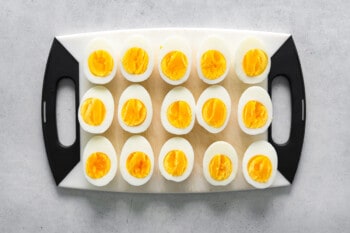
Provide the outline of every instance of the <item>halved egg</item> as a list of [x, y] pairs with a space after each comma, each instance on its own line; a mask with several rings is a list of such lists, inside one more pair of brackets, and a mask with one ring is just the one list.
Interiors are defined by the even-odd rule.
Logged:
[[148, 92], [145, 88], [138, 84], [134, 84], [126, 88], [121, 95], [119, 100], [118, 109], [118, 121], [122, 128], [126, 131], [132, 133], [141, 133], [147, 130], [151, 123], [153, 114], [152, 103], [151, 98]]
[[226, 89], [219, 85], [215, 85], [209, 87], [203, 91], [199, 98], [197, 102], [197, 109], [196, 114], [198, 122], [201, 126], [205, 128], [208, 132], [213, 133], [218, 133], [222, 131], [226, 126], [228, 122], [230, 116], [231, 110], [231, 100], [229, 95]]
[[191, 173], [193, 169], [194, 161], [194, 154], [193, 149], [190, 143], [186, 139], [179, 137], [175, 137], [168, 140], [162, 147], [159, 155], [158, 162], [159, 169], [161, 173], [165, 179], [177, 182], [181, 182], [187, 179]]
[[96, 186], [103, 186], [108, 184], [115, 177], [117, 170], [117, 156], [113, 146], [111, 142], [106, 138], [102, 136], [93, 136], [87, 143], [84, 149], [83, 154], [83, 158], [84, 174], [88, 182]]
[[184, 83], [189, 77], [191, 69], [192, 62], [191, 51], [190, 47], [188, 43], [184, 38], [180, 37], [169, 37], [160, 48], [159, 59], [158, 64], [158, 68], [160, 75], [165, 82], [172, 85], [178, 85]]
[[195, 106], [196, 106], [194, 98], [191, 92], [187, 88], [183, 87], [177, 87], [168, 92], [168, 93], [165, 97], [162, 104], [161, 109], [161, 121], [164, 128], [170, 133], [178, 135], [188, 134], [192, 129], [194, 125], [195, 119]]
[[208, 84], [216, 84], [224, 80], [228, 73], [231, 62], [229, 49], [225, 41], [221, 37], [215, 36], [210, 36], [205, 39], [201, 45], [198, 50], [197, 59], [197, 70], [199, 77], [203, 81]]
[[121, 53], [121, 73], [128, 81], [133, 82], [140, 82], [144, 81], [149, 78], [153, 70], [154, 62], [154, 57], [153, 50], [150, 44], [144, 36], [136, 35], [127, 39]]
[[83, 96], [79, 107], [78, 114], [78, 118], [81, 128], [86, 131], [90, 133], [97, 134], [104, 133], [110, 126], [112, 122], [114, 113], [114, 102], [113, 97], [109, 90], [102, 86], [95, 86], [88, 90]]
[[253, 86], [246, 89], [241, 96], [238, 103], [238, 112], [237, 110], [238, 118], [238, 122], [241, 129], [246, 133], [250, 135], [256, 135], [265, 132], [271, 123], [273, 115], [273, 111], [271, 99], [269, 95], [266, 90], [261, 87], [257, 86]]
[[152, 148], [150, 144], [147, 139], [142, 136], [136, 135], [129, 138], [125, 143], [121, 151], [120, 162], [120, 169], [123, 179], [131, 185], [135, 186], [139, 186], [144, 184], [149, 181], [152, 176], [154, 168], [154, 156]]
[[267, 51], [265, 46], [264, 46], [263, 42], [255, 38], [247, 38], [241, 42], [237, 49], [235, 59], [236, 59], [235, 66], [235, 71], [239, 79], [243, 82], [249, 84], [254, 84], [259, 83], [266, 79], [270, 70], [271, 64], [270, 55]]
[[243, 157], [242, 166], [242, 170], [246, 181], [250, 184], [256, 188], [261, 188], [259, 189], [270, 187], [274, 181], [276, 175], [278, 164], [278, 160], [276, 151], [272, 145], [266, 141], [258, 141], [251, 144], [246, 151]]
[[238, 169], [238, 159], [236, 151], [232, 145], [226, 142], [222, 141], [218, 141], [211, 144], [205, 152], [203, 160], [203, 172], [204, 176], [208, 182], [212, 185], [217, 186], [223, 186], [227, 185], [233, 181], [236, 176]]
[[111, 81], [114, 77], [116, 73], [117, 69], [117, 62], [116, 55], [115, 51], [113, 47], [107, 40], [100, 38], [96, 38], [89, 43], [86, 50], [83, 66], [83, 69], [86, 77], [91, 83], [98, 84], [105, 84]]

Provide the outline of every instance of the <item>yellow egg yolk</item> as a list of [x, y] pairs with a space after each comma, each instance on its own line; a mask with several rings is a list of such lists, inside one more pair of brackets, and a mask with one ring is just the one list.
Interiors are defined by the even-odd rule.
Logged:
[[231, 175], [233, 168], [232, 162], [230, 158], [228, 156], [221, 154], [216, 154], [218, 155], [214, 155], [209, 164], [209, 172], [211, 177], [215, 180], [220, 181], [225, 180]]
[[267, 156], [263, 155], [256, 155], [249, 160], [247, 170], [248, 168], [248, 173], [249, 175], [254, 181], [262, 183], [266, 183], [269, 179], [271, 175], [272, 171], [272, 164], [270, 160]]
[[243, 110], [243, 116], [242, 114], [244, 125], [248, 128], [254, 129], [263, 127], [266, 123], [268, 118], [268, 112], [265, 106], [259, 102], [257, 101], [252, 100], [248, 102], [247, 102]]
[[220, 52], [216, 50], [209, 50], [203, 54], [201, 58], [201, 62], [200, 66], [203, 74], [207, 79], [214, 80], [220, 77], [225, 73], [226, 67], [226, 60], [223, 54]]
[[187, 163], [187, 158], [184, 152], [180, 150], [173, 150], [169, 152], [168, 152], [164, 159], [163, 165], [167, 173], [173, 176], [179, 176], [183, 175], [186, 170], [188, 162]]
[[268, 57], [266, 53], [263, 50], [259, 49], [252, 49], [247, 52], [244, 57], [242, 65], [245, 73], [246, 73], [246, 75], [250, 77], [254, 77], [259, 75], [264, 72], [267, 66], [268, 62]]
[[104, 104], [100, 99], [94, 98], [87, 98], [83, 103], [81, 107], [80, 113], [83, 120], [86, 124], [93, 126], [98, 126], [104, 121], [106, 113], [106, 109]]
[[137, 178], [143, 178], [147, 177], [150, 172], [151, 168], [151, 162], [148, 156], [143, 152], [137, 151], [130, 154], [127, 159], [126, 164], [127, 169], [130, 175]]
[[141, 101], [137, 99], [128, 99], [124, 104], [121, 111], [122, 119], [125, 124], [129, 126], [137, 126], [143, 123], [146, 118], [147, 113], [147, 109], [142, 101]]
[[209, 125], [216, 128], [220, 128], [225, 122], [227, 114], [227, 111], [226, 106], [223, 101], [217, 98], [211, 98], [206, 101], [203, 106], [202, 111], [202, 116], [205, 122]]
[[94, 152], [96, 153], [92, 153], [88, 158], [86, 164], [86, 172], [89, 177], [93, 179], [98, 179], [104, 177], [109, 171], [111, 166], [111, 162], [109, 158], [105, 153], [101, 152]]
[[175, 101], [168, 107], [167, 112], [167, 118], [170, 124], [175, 127], [178, 128], [182, 129], [186, 128], [190, 125], [192, 117], [192, 111], [188, 103], [184, 101]]
[[112, 57], [107, 51], [103, 50], [97, 50], [93, 52], [89, 55], [88, 61], [88, 65], [90, 72], [94, 75], [98, 77], [105, 77], [109, 75], [112, 71], [114, 66], [114, 62]]
[[122, 64], [127, 73], [136, 75], [143, 74], [147, 69], [149, 61], [149, 58], [147, 53], [144, 49], [136, 47], [135, 47], [128, 49], [122, 59]]
[[170, 79], [174, 81], [179, 80], [185, 75], [187, 69], [188, 63], [186, 55], [180, 51], [174, 51], [167, 53], [164, 57], [161, 62], [161, 68], [164, 74]]

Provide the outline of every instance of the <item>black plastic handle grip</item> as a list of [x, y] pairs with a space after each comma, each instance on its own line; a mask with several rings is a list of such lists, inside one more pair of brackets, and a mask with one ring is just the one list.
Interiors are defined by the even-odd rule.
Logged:
[[59, 142], [57, 129], [56, 112], [56, 100], [58, 84], [61, 79], [67, 78], [73, 80], [75, 87], [75, 109], [78, 110], [79, 100], [79, 64], [74, 58], [56, 38], [55, 38], [52, 45], [48, 59], [43, 85], [42, 98], [42, 126], [45, 145], [49, 164], [57, 186], [74, 167], [80, 161], [80, 143], [79, 124], [76, 116], [76, 138], [74, 143], [68, 147], [63, 145]]
[[290, 36], [286, 41], [271, 58], [271, 69], [268, 78], [268, 90], [271, 97], [272, 83], [275, 77], [283, 76], [288, 80], [291, 93], [291, 128], [289, 138], [287, 142], [283, 144], [277, 144], [272, 139], [272, 127], [269, 128], [269, 133], [268, 140], [276, 149], [278, 156], [278, 169], [288, 181], [292, 183], [297, 169], [300, 157], [304, 138], [306, 114], [306, 110], [305, 91], [303, 77], [301, 68], [296, 48], [292, 36]]

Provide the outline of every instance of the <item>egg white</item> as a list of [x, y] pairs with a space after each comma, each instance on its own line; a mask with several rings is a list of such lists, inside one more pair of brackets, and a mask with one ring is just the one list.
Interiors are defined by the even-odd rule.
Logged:
[[[214, 85], [209, 87], [203, 91], [198, 100], [197, 103], [196, 115], [198, 123], [209, 132], [212, 133], [218, 133], [225, 129], [229, 120], [231, 112], [231, 99], [227, 91], [224, 87], [218, 85]], [[207, 100], [213, 98], [217, 98], [221, 100], [226, 106], [226, 113], [227, 113], [225, 122], [224, 123], [221, 127], [217, 128], [211, 126], [207, 124], [203, 118], [202, 114], [202, 110], [203, 106]]]
[[[142, 86], [138, 84], [133, 84], [126, 88], [121, 95], [119, 100], [118, 109], [118, 121], [122, 128], [126, 131], [132, 133], [141, 133], [147, 130], [151, 123], [153, 115], [153, 111], [151, 98], [147, 90]], [[130, 99], [137, 99], [143, 102], [143, 103], [147, 110], [147, 113], [146, 118], [143, 123], [137, 126], [129, 126], [123, 122], [122, 117], [122, 109], [125, 102]]]
[[[88, 182], [96, 186], [102, 186], [106, 185], [112, 181], [116, 174], [117, 170], [117, 156], [114, 147], [110, 141], [105, 137], [101, 136], [93, 136], [87, 143], [84, 149], [83, 154], [83, 160], [82, 158], [84, 169], [84, 175]], [[110, 169], [106, 175], [100, 178], [96, 179], [91, 178], [87, 175], [86, 166], [87, 161], [90, 155], [97, 152], [101, 152], [107, 155], [110, 160], [111, 164], [111, 165]]]
[[[267, 130], [270, 125], [272, 121], [273, 115], [273, 111], [272, 102], [270, 97], [267, 91], [261, 87], [257, 86], [253, 86], [246, 89], [241, 96], [238, 103], [238, 112], [237, 110], [238, 117], [237, 115], [239, 125], [242, 131], [250, 135], [255, 135], [263, 133]], [[268, 117], [267, 121], [263, 127], [254, 129], [246, 127], [243, 121], [243, 119], [242, 115], [245, 105], [252, 100], [258, 101], [265, 106], [268, 112]]]
[[[242, 165], [242, 169], [245, 180], [251, 185], [256, 188], [263, 189], [268, 187], [272, 185], [275, 179], [276, 174], [278, 165], [278, 160], [276, 151], [272, 145], [269, 142], [261, 140], [262, 141], [257, 141], [251, 144], [247, 149], [243, 157]], [[263, 155], [267, 156], [270, 160], [272, 164], [272, 171], [271, 175], [269, 179], [266, 183], [258, 182], [254, 180], [249, 176], [247, 168], [248, 168], [248, 164], [250, 159], [257, 155]]]
[[[150, 144], [146, 138], [142, 136], [138, 135], [137, 135], [130, 137], [125, 143], [121, 151], [120, 160], [120, 169], [123, 179], [131, 185], [135, 186], [139, 186], [144, 184], [148, 182], [151, 178], [154, 170], [154, 156], [152, 148]], [[131, 153], [135, 152], [138, 151], [145, 153], [148, 157], [150, 161], [151, 165], [151, 169], [148, 175], [144, 178], [137, 178], [131, 175], [128, 171], [126, 166], [128, 157]]]
[[[90, 88], [82, 97], [78, 111], [78, 118], [80, 125], [82, 129], [89, 133], [98, 134], [104, 133], [110, 126], [113, 120], [114, 112], [114, 102], [113, 97], [109, 90], [105, 87], [101, 86], [97, 86]], [[82, 117], [80, 113], [82, 105], [87, 98], [96, 98], [102, 101], [105, 107], [106, 111], [105, 117], [102, 123], [101, 124], [97, 126], [93, 126], [86, 123], [85, 122]]]
[[[259, 40], [255, 38], [249, 38], [251, 37], [244, 39], [239, 45], [236, 51], [235, 60], [235, 71], [239, 79], [243, 82], [249, 84], [256, 84], [261, 82], [265, 80], [268, 75], [270, 71], [271, 65], [271, 60], [270, 58], [271, 56], [266, 49], [266, 48], [262, 41]], [[260, 49], [264, 51], [267, 55], [268, 59], [267, 67], [265, 69], [260, 75], [252, 77], [247, 76], [243, 68], [243, 67], [242, 63], [245, 55], [250, 49]]]
[[[203, 173], [205, 178], [211, 185], [218, 186], [225, 186], [232, 182], [235, 178], [238, 170], [238, 160], [237, 153], [234, 147], [230, 144], [224, 141], [218, 141], [213, 143], [209, 146], [205, 152], [203, 159]], [[216, 154], [221, 154], [225, 155], [231, 160], [232, 164], [233, 167], [232, 172], [228, 178], [224, 180], [220, 181], [218, 181], [212, 178], [209, 172], [209, 166], [210, 162], [215, 155], [218, 155]]]

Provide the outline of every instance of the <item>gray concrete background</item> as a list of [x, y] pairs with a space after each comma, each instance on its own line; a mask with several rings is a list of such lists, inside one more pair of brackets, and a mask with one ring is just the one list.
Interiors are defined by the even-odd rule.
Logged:
[[[246, 232], [349, 232], [350, 162], [350, 110], [349, 51], [350, 32], [349, 1], [287, 1], [283, 4], [279, 1], [135, 1], [131, 2], [106, 0], [96, 1], [45, 1], [2, 1], [0, 9], [0, 124], [0, 232], [153, 232]], [[295, 182], [291, 187], [259, 191], [237, 192], [197, 195], [157, 195], [121, 194], [58, 189], [54, 184], [49, 168], [43, 143], [40, 110], [41, 92], [45, 65], [53, 37], [58, 35], [107, 30], [152, 27], [206, 27], [288, 32], [293, 34], [298, 50], [304, 74], [307, 98], [307, 124], [304, 147]]]

